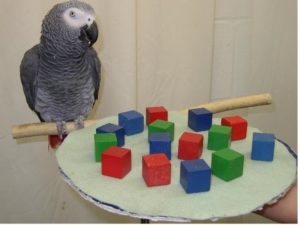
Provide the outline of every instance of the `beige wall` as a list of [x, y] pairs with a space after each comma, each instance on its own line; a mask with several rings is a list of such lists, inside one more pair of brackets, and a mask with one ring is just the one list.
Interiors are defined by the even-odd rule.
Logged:
[[216, 3], [214, 44], [214, 53], [212, 77], [212, 99], [216, 99], [247, 95], [258, 93], [268, 92], [272, 94], [274, 105], [246, 110], [240, 110], [237, 112], [245, 115], [253, 126], [258, 127], [263, 131], [275, 133], [277, 137], [287, 142], [295, 149], [297, 149], [297, 32], [297, 12], [296, 1], [290, 0], [217, 0]]
[[[217, 99], [268, 92], [273, 95], [274, 105], [248, 110], [239, 110], [235, 112], [246, 116], [250, 123], [264, 131], [272, 132], [296, 149], [297, 145], [296, 68], [296, 0], [124, 0], [89, 0], [97, 12], [97, 21], [100, 27], [101, 39], [95, 46], [103, 65], [103, 77], [101, 87], [101, 96], [92, 116], [98, 119], [121, 111], [136, 108], [143, 111], [146, 105], [161, 104], [175, 110]], [[0, 119], [1, 123], [0, 136], [0, 203], [0, 222], [138, 222], [138, 220], [114, 215], [107, 213], [84, 201], [65, 184], [59, 175], [54, 153], [47, 150], [47, 141], [45, 137], [19, 140], [13, 140], [10, 133], [12, 125], [37, 121], [36, 117], [27, 107], [19, 77], [19, 65], [25, 51], [38, 42], [42, 18], [56, 1], [43, 1], [37, 0], [19, 1], [0, 0], [0, 25], [1, 29], [0, 54]], [[230, 221], [264, 221], [254, 216], [243, 216]]]

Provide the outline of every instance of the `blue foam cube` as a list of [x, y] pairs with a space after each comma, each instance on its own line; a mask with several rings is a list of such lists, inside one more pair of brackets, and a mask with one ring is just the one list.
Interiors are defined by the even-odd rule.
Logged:
[[104, 125], [99, 127], [96, 129], [96, 133], [115, 133], [117, 138], [117, 144], [120, 148], [121, 147], [125, 144], [125, 131], [123, 127], [110, 123], [108, 123]]
[[168, 158], [170, 161], [171, 159], [171, 137], [169, 133], [152, 133], [149, 138], [150, 152], [150, 154], [164, 153]]
[[130, 111], [129, 111], [121, 113], [118, 114], [118, 122], [120, 126], [124, 127], [125, 131], [125, 134], [129, 136], [130, 135], [132, 135], [140, 133], [144, 131], [144, 118], [143, 114], [133, 110], [132, 110]]
[[252, 145], [251, 158], [252, 160], [269, 161], [273, 161], [274, 156], [275, 138], [273, 134], [267, 133], [253, 133]]
[[199, 159], [197, 160], [189, 160], [183, 161], [181, 162], [180, 171], [180, 182], [186, 193], [190, 193], [205, 192], [210, 190], [211, 182], [211, 169], [203, 159]]
[[212, 112], [204, 108], [198, 108], [194, 109], [190, 109], [188, 112], [188, 126], [193, 130], [197, 132], [201, 131], [205, 131], [210, 129], [212, 125]]

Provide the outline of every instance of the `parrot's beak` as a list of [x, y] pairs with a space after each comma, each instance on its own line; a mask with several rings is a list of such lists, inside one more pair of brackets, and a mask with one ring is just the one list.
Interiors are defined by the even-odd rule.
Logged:
[[98, 38], [98, 28], [96, 22], [94, 21], [90, 26], [84, 25], [86, 26], [82, 27], [82, 32], [83, 30], [86, 35], [87, 40], [88, 38], [90, 48], [97, 40]]

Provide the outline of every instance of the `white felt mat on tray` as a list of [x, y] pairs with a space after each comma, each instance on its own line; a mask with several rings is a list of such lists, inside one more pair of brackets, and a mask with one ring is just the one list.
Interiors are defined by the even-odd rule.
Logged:
[[[288, 190], [295, 180], [296, 176], [296, 160], [285, 145], [276, 140], [274, 159], [273, 163], [250, 160], [252, 133], [260, 131], [249, 126], [247, 138], [241, 141], [235, 141], [231, 142], [231, 148], [245, 155], [244, 172], [243, 176], [229, 182], [226, 182], [212, 175], [211, 190], [207, 192], [191, 194], [186, 194], [179, 182], [180, 161], [177, 157], [178, 138], [185, 131], [192, 131], [187, 126], [187, 115], [176, 112], [169, 112], [169, 121], [175, 122], [175, 136], [172, 146], [172, 176], [170, 185], [150, 188], [146, 186], [142, 177], [142, 156], [149, 153], [149, 145], [147, 139], [148, 132], [146, 127], [143, 133], [132, 136], [126, 136], [124, 147], [132, 149], [132, 171], [122, 180], [101, 175], [100, 164], [95, 162], [94, 155], [94, 135], [96, 127], [109, 123], [117, 124], [117, 117], [111, 117], [100, 120], [95, 125], [71, 133], [59, 148], [56, 153], [59, 166], [67, 182], [86, 199], [107, 210], [115, 213], [154, 220], [171, 221], [187, 221], [195, 219], [200, 220], [221, 218], [242, 215], [260, 208], [266, 203], [275, 201]], [[204, 145], [202, 157], [210, 165], [212, 151], [206, 149], [208, 132], [201, 132], [204, 136]], [[214, 117], [213, 124], [220, 124], [220, 119]]]

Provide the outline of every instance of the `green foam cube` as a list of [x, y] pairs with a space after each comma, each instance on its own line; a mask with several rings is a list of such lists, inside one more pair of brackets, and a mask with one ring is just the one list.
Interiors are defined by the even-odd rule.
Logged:
[[208, 136], [208, 143], [207, 148], [210, 150], [218, 150], [222, 149], [227, 148], [230, 146], [231, 140], [231, 127], [218, 125], [212, 125], [212, 126], [209, 131]]
[[161, 120], [156, 120], [148, 126], [148, 140], [150, 136], [153, 133], [166, 132], [170, 134], [172, 142], [174, 140], [175, 124], [172, 122]]
[[117, 146], [117, 138], [115, 133], [97, 133], [99, 134], [94, 134], [95, 152], [95, 161], [97, 162], [101, 162], [102, 157], [101, 156], [103, 152], [107, 149], [112, 146]]
[[244, 155], [234, 150], [228, 148], [221, 150], [217, 151], [212, 154], [212, 163], [211, 167], [212, 169], [212, 173], [216, 176], [222, 179], [222, 180], [229, 181], [239, 177], [243, 175]]

